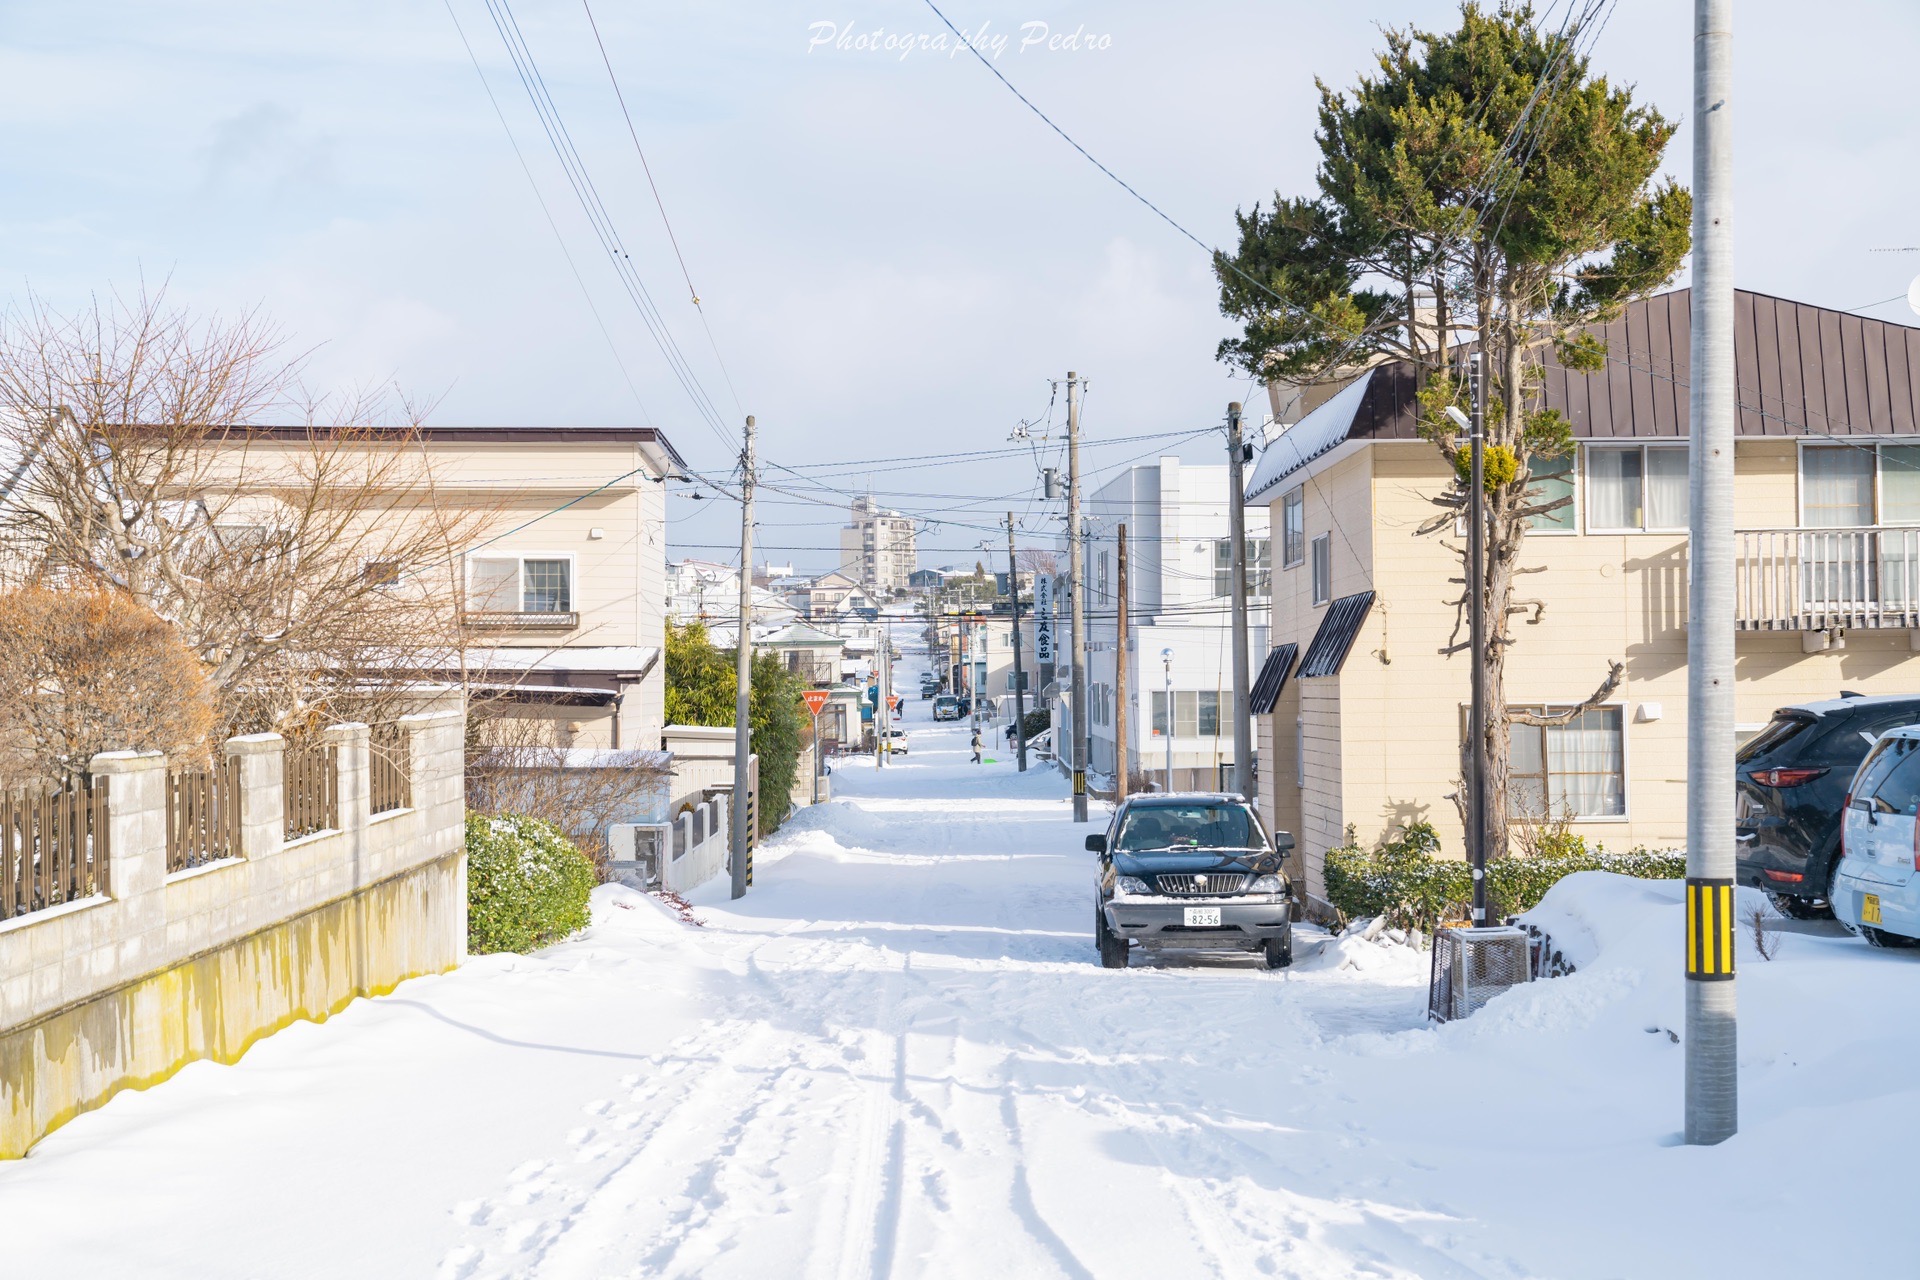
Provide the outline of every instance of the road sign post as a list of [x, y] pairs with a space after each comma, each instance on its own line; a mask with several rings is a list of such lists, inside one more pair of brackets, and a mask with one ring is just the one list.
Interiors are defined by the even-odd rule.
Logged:
[[819, 781], [822, 764], [822, 747], [819, 734], [819, 717], [831, 695], [827, 689], [803, 690], [803, 698], [812, 718], [814, 759], [812, 787], [812, 803], [816, 805], [820, 802]]

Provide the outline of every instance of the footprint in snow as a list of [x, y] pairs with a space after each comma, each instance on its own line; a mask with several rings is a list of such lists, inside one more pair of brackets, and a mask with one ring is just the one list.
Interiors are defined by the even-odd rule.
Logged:
[[457, 1220], [467, 1225], [476, 1226], [484, 1225], [492, 1214], [492, 1205], [488, 1200], [481, 1199], [462, 1202], [454, 1207], [452, 1212]]
[[480, 1250], [471, 1246], [462, 1245], [451, 1250], [442, 1261], [438, 1269], [437, 1276], [442, 1280], [464, 1280], [473, 1274], [483, 1256]]

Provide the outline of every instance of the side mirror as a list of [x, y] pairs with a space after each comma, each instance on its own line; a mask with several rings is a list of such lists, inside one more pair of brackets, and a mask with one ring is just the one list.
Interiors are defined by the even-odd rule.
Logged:
[[1274, 841], [1275, 852], [1283, 854], [1295, 849], [1295, 840], [1290, 832], [1275, 832]]
[[1106, 851], [1106, 837], [1102, 834], [1093, 834], [1085, 837], [1085, 847], [1087, 851], [1102, 854]]

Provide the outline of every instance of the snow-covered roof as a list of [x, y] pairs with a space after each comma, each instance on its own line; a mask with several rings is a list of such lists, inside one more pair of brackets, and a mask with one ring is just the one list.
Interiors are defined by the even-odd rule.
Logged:
[[1301, 420], [1274, 438], [1261, 454], [1247, 486], [1246, 496], [1249, 500], [1276, 486], [1289, 476], [1345, 441], [1375, 373], [1369, 370]]
[[499, 648], [488, 650], [470, 650], [467, 656], [469, 665], [483, 669], [500, 670], [630, 673], [647, 671], [657, 662], [660, 652], [658, 648], [635, 646], [583, 646], [552, 648]]
[[779, 646], [783, 645], [801, 647], [824, 647], [845, 645], [842, 637], [821, 631], [802, 622], [793, 622], [756, 643]]

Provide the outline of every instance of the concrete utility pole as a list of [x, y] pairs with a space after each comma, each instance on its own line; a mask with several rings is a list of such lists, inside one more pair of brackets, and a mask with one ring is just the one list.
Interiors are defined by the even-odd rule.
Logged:
[[1690, 364], [1690, 505], [1688, 665], [1688, 812], [1686, 884], [1685, 1141], [1698, 1146], [1719, 1143], [1737, 1132], [1736, 1007], [1734, 973], [1734, 743], [1733, 455], [1736, 412], [1731, 156], [1732, 0], [1696, 0], [1694, 46], [1693, 193]]
[[1027, 749], [1024, 728], [1024, 681], [1020, 624], [1020, 604], [1013, 515], [1009, 510], [1007, 518], [1009, 578], [1009, 590], [1012, 606], [1012, 634], [1015, 712], [1015, 731], [1017, 746], [1017, 770], [1023, 772], [1027, 769]]
[[1233, 737], [1234, 743], [1233, 790], [1250, 802], [1255, 801], [1252, 762], [1253, 753], [1252, 726], [1249, 710], [1250, 695], [1248, 594], [1243, 465], [1246, 459], [1242, 440], [1241, 405], [1233, 401], [1228, 407], [1230, 559]]
[[1171, 676], [1172, 648], [1164, 648], [1161, 652], [1163, 663], [1164, 692], [1166, 713], [1165, 724], [1165, 791], [1173, 791], [1173, 739], [1176, 720]]
[[1124, 801], [1129, 794], [1128, 693], [1129, 598], [1128, 593], [1128, 544], [1126, 524], [1120, 523], [1117, 530], [1118, 538], [1117, 570], [1118, 602], [1116, 640], [1115, 740], [1116, 744], [1116, 770], [1115, 801]]
[[736, 653], [735, 762], [730, 825], [731, 897], [738, 900], [751, 885], [749, 814], [750, 734], [753, 506], [756, 480], [755, 421], [750, 414], [746, 419], [742, 463], [742, 517], [740, 582]]
[[875, 756], [876, 769], [883, 768], [890, 746], [888, 731], [890, 724], [890, 663], [887, 650], [888, 630], [883, 620], [876, 641], [876, 663], [875, 682], [876, 700], [874, 719], [876, 733]]
[[1078, 823], [1088, 822], [1088, 799], [1086, 789], [1086, 760], [1088, 745], [1085, 590], [1081, 529], [1077, 376], [1070, 370], [1067, 379], [1068, 483], [1068, 517], [1069, 573], [1071, 584], [1071, 725], [1073, 757], [1073, 820]]
[[1472, 870], [1472, 924], [1477, 927], [1487, 925], [1486, 861], [1487, 857], [1485, 664], [1486, 660], [1484, 426], [1487, 392], [1483, 352], [1476, 351], [1471, 354], [1470, 379], [1472, 406], [1470, 438], [1470, 491], [1468, 509], [1468, 570], [1465, 576], [1469, 602], [1471, 660], [1468, 771], [1468, 849]]

